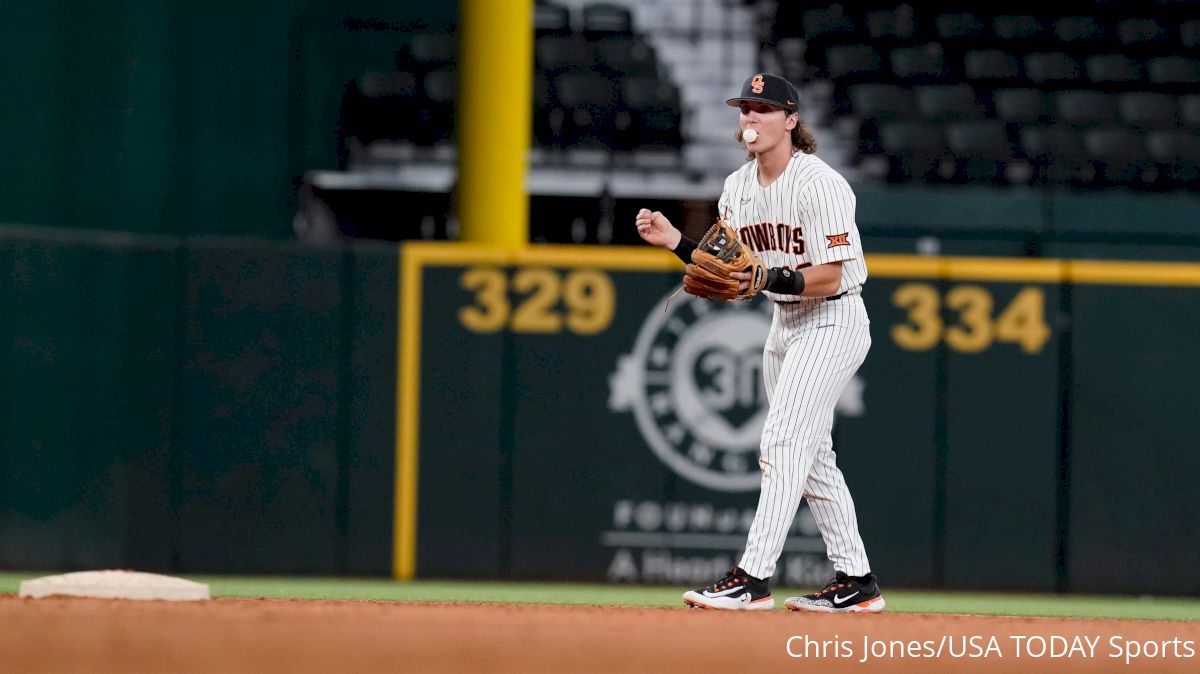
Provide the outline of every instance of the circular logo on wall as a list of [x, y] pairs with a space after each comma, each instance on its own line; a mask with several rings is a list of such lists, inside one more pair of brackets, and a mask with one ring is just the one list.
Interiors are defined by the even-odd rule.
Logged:
[[649, 314], [635, 342], [633, 352], [620, 357], [616, 371], [610, 378], [610, 410], [632, 413], [641, 434], [655, 454], [676, 473], [690, 481], [715, 490], [733, 492], [754, 490], [761, 484], [758, 460], [759, 442], [768, 407], [761, 374], [762, 354], [771, 323], [772, 303], [760, 297], [751, 302], [716, 303], [686, 295], [672, 299], [664, 297]]

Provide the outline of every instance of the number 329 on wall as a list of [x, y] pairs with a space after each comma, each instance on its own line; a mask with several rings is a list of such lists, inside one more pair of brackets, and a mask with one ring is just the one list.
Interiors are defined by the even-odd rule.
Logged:
[[[1005, 308], [993, 319], [994, 298], [988, 289], [975, 285], [963, 285], [952, 287], [942, 296], [934, 285], [922, 283], [908, 283], [897, 288], [892, 297], [894, 306], [907, 310], [907, 322], [892, 327], [891, 335], [897, 346], [910, 351], [921, 351], [933, 348], [943, 339], [951, 350], [966, 353], [977, 353], [986, 350], [995, 342], [1016, 343], [1028, 354], [1036, 354], [1042, 350], [1052, 333], [1045, 319], [1045, 292], [1037, 287], [1023, 287]], [[947, 326], [942, 319], [942, 306], [958, 313], [957, 322]]]
[[565, 272], [539, 267], [519, 268], [510, 275], [498, 267], [475, 267], [466, 270], [460, 278], [460, 287], [474, 294], [473, 304], [461, 308], [458, 313], [461, 324], [471, 332], [492, 333], [507, 328], [515, 332], [553, 334], [565, 330], [582, 335], [598, 334], [610, 326], [615, 308], [615, 292], [611, 279], [599, 270], [581, 269]]

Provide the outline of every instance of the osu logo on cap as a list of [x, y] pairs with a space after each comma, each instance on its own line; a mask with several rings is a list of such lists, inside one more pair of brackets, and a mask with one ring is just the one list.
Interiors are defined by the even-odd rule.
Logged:
[[761, 73], [754, 76], [751, 82], [751, 89], [754, 94], [763, 94], [765, 82], [762, 74]]

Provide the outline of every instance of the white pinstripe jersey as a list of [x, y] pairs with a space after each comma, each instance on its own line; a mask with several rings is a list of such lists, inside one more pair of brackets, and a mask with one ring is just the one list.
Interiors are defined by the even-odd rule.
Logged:
[[[749, 161], [727, 178], [718, 205], [719, 213], [737, 232], [739, 239], [758, 254], [767, 267], [787, 267], [795, 269], [843, 260], [842, 277], [838, 293], [859, 293], [868, 275], [855, 218], [856, 198], [846, 180], [817, 156], [796, 151], [781, 176], [765, 188], [759, 184], [757, 159]], [[781, 302], [798, 301], [798, 296], [766, 292], [768, 298]]]

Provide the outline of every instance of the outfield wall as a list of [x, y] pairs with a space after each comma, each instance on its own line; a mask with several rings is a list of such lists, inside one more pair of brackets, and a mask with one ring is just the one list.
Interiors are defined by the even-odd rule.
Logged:
[[[872, 277], [864, 294], [872, 318], [873, 350], [841, 406], [834, 444], [858, 504], [864, 538], [877, 569], [894, 583], [912, 586], [1147, 592], [1145, 569], [1164, 579], [1156, 591], [1200, 591], [1189, 570], [1200, 560], [1200, 538], [1169, 533], [1200, 523], [1200, 508], [1189, 493], [1200, 435], [1179, 412], [1198, 402], [1191, 376], [1200, 357], [1193, 347], [1200, 323], [1186, 308], [1200, 297], [1200, 265], [868, 256]], [[741, 383], [757, 376], [757, 354], [769, 323], [769, 307], [707, 304], [682, 295], [667, 303], [678, 282], [677, 262], [654, 251], [608, 251], [578, 260], [571, 248], [542, 248], [508, 256], [452, 246], [412, 244], [406, 248], [405, 320], [421, 327], [406, 346], [400, 382], [420, 426], [400, 449], [420, 458], [420, 496], [398, 504], [398, 513], [416, 512], [415, 567], [419, 575], [603, 578], [645, 582], [694, 583], [736, 561], [755, 500], [755, 418], [762, 396]], [[810, 584], [827, 573], [820, 538], [802, 509], [778, 574], [788, 583]], [[707, 403], [704, 432], [689, 432], [688, 403]], [[1175, 316], [1168, 330], [1144, 320], [1150, 306]], [[403, 576], [412, 569], [401, 537], [396, 569]]]
[[[548, 246], [507, 254], [447, 244], [318, 248], [241, 239], [160, 239], [5, 227], [0, 239], [0, 567], [60, 569], [115, 567], [191, 572], [388, 574], [434, 577], [561, 578], [692, 584], [735, 562], [756, 500], [754, 452], [763, 403], [757, 384], [758, 352], [769, 321], [769, 304], [715, 305], [676, 295], [678, 263], [661, 251]], [[1199, 594], [1200, 504], [1192, 494], [1200, 435], [1187, 416], [1195, 408], [1200, 266], [874, 255], [865, 298], [872, 317], [873, 351], [839, 408], [835, 439], [875, 568], [894, 586]], [[812, 584], [828, 573], [819, 536], [802, 508], [777, 576], [788, 584]]]
[[321, 249], [246, 239], [179, 239], [4, 228], [0, 237], [0, 469], [0, 565], [16, 569], [74, 569], [128, 567], [151, 570], [305, 573], [386, 573], [390, 570], [396, 305], [396, 252], [392, 245]]

